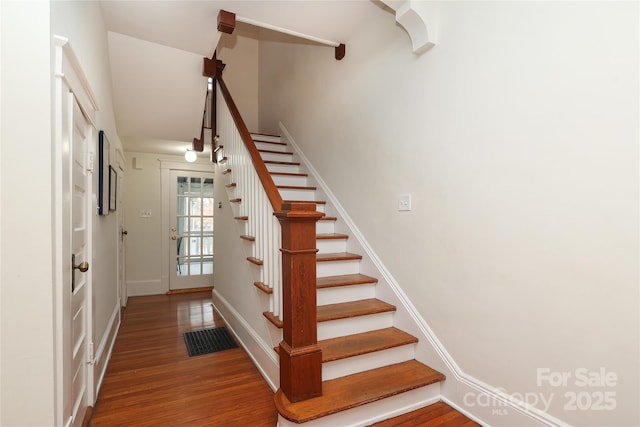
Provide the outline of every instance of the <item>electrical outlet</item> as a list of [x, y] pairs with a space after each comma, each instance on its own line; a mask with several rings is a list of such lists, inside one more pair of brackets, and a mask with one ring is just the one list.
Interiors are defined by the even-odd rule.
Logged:
[[399, 197], [399, 201], [398, 210], [401, 211], [410, 211], [411, 209], [411, 194], [400, 194]]

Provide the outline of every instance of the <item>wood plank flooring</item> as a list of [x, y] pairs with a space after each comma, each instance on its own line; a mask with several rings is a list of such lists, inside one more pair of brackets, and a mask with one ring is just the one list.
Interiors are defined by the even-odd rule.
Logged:
[[212, 307], [209, 292], [129, 298], [120, 329], [90, 424], [94, 427], [110, 426], [276, 426], [277, 414], [273, 400], [273, 393], [243, 349], [239, 348], [189, 358], [182, 334], [188, 331], [223, 326], [222, 320]]
[[397, 417], [374, 424], [369, 427], [437, 427], [480, 427], [480, 425], [466, 417], [448, 405], [442, 402], [438, 402], [429, 406]]
[[[115, 346], [90, 423], [92, 427], [115, 426], [175, 426], [274, 427], [278, 420], [272, 392], [244, 350], [240, 348], [190, 358], [187, 353], [182, 334], [188, 331], [225, 325], [212, 307], [209, 292], [129, 298]], [[478, 425], [442, 402], [374, 425], [378, 427], [461, 426], [476, 426]]]

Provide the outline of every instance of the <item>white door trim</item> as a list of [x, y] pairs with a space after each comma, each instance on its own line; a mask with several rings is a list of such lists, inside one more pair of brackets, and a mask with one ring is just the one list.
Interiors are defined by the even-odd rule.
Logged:
[[[54, 256], [53, 263], [54, 275], [53, 279], [55, 340], [54, 347], [54, 384], [55, 401], [54, 414], [56, 425], [67, 426], [72, 422], [65, 409], [69, 404], [65, 391], [65, 382], [69, 373], [65, 371], [65, 335], [71, 331], [65, 330], [65, 314], [69, 309], [69, 304], [64, 297], [64, 290], [70, 283], [70, 236], [66, 236], [65, 220], [65, 204], [63, 180], [64, 175], [63, 154], [64, 147], [62, 105], [67, 101], [66, 92], [71, 91], [74, 95], [89, 124], [89, 138], [95, 138], [95, 114], [98, 108], [95, 98], [88, 81], [67, 39], [59, 36], [54, 36], [54, 75], [53, 138], [52, 174], [53, 184], [53, 215], [54, 219], [53, 234]], [[92, 370], [87, 368], [87, 389], [89, 405], [94, 403]], [[87, 318], [86, 345], [92, 342], [92, 316], [89, 312]], [[92, 220], [88, 219], [87, 224], [87, 251], [91, 253]], [[92, 281], [90, 273], [86, 279], [88, 306], [90, 312]], [[89, 143], [87, 156], [94, 156], [93, 144]], [[89, 194], [89, 205], [91, 205], [92, 194]], [[89, 206], [88, 212], [94, 211]]]
[[[186, 163], [160, 160], [161, 176], [161, 219], [162, 233], [169, 232], [171, 221], [170, 197], [171, 179], [171, 170], [177, 170], [212, 173], [215, 173], [215, 164], [211, 163]], [[162, 239], [161, 251], [162, 257], [161, 264], [162, 268], [161, 273], [161, 289], [164, 293], [169, 292], [171, 268], [169, 263], [166, 261], [170, 259], [170, 244], [169, 239]]]
[[118, 242], [117, 241], [118, 252], [117, 256], [118, 262], [118, 298], [121, 307], [126, 307], [128, 297], [126, 284], [125, 269], [126, 236], [121, 235], [123, 230], [126, 230], [126, 219], [124, 215], [124, 184], [126, 159], [122, 150], [118, 147], [116, 150], [118, 173], [118, 190], [117, 199], [118, 210], [116, 214], [117, 218]]

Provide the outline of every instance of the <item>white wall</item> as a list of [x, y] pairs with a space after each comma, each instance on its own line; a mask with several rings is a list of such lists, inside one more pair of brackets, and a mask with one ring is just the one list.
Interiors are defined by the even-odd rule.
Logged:
[[252, 357], [256, 359], [256, 365], [275, 392], [279, 383], [279, 372], [277, 358], [273, 348], [277, 346], [281, 339], [281, 332], [270, 325], [262, 313], [270, 310], [268, 295], [256, 288], [252, 283], [259, 281], [260, 269], [248, 263], [247, 257], [252, 255], [252, 244], [238, 237], [246, 233], [243, 223], [234, 219], [234, 215], [225, 186], [228, 182], [228, 176], [223, 175], [224, 167], [217, 167], [214, 181], [214, 197], [216, 202], [214, 251], [215, 255], [215, 267], [213, 301], [217, 309]]
[[[111, 90], [111, 80], [107, 42], [107, 34], [100, 7], [99, 2], [71, 1], [53, 1], [51, 5], [51, 34], [66, 37], [78, 58], [95, 94], [99, 109], [96, 115], [96, 124], [99, 130], [104, 130], [109, 140], [111, 149], [110, 157], [112, 165], [116, 166], [117, 159], [116, 150], [122, 150], [115, 123]], [[93, 316], [93, 337], [94, 345], [97, 350], [113, 329], [114, 314], [119, 308], [119, 296], [117, 270], [117, 248], [119, 233], [117, 222], [117, 215], [113, 212], [106, 216], [99, 216], [93, 211], [93, 252], [91, 262], [93, 298], [92, 304]], [[93, 173], [94, 199], [98, 186], [98, 173]], [[94, 149], [97, 154], [97, 140]]]
[[0, 353], [2, 357], [0, 367], [0, 425], [23, 426], [54, 425], [53, 327], [52, 261], [51, 132], [51, 95], [49, 3], [45, 1], [23, 2], [2, 1], [0, 5], [0, 111], [0, 234], [2, 238], [0, 242]]
[[[390, 12], [375, 4], [362, 1], [360, 10], [369, 17], [346, 39], [347, 55], [341, 63], [329, 58], [324, 47], [261, 41], [259, 71], [261, 132], [278, 132], [278, 120], [283, 122], [432, 329], [464, 372], [509, 394], [537, 393], [551, 399], [550, 414], [574, 425], [638, 425], [639, 331], [638, 255], [638, 3], [595, 2], [440, 2], [434, 17], [437, 46], [421, 56], [412, 55], [409, 38]], [[566, 410], [569, 393], [615, 392], [615, 410]], [[576, 384], [576, 368], [597, 371], [601, 368], [618, 376], [614, 386], [590, 388]], [[538, 385], [537, 371], [541, 369], [571, 373], [566, 386]], [[413, 194], [413, 211], [397, 212], [399, 193]]]
[[226, 65], [223, 75], [224, 80], [250, 132], [258, 132], [258, 45], [257, 34], [249, 28], [242, 27], [239, 23], [232, 35], [222, 34], [217, 47], [217, 58], [223, 61]]
[[[2, 1], [1, 7], [2, 113], [0, 126], [2, 191], [0, 196], [1, 216], [1, 309], [2, 325], [0, 347], [2, 358], [0, 369], [1, 412], [0, 425], [54, 425], [54, 364], [52, 230], [52, 165], [51, 83], [53, 78], [51, 61], [52, 33], [69, 38], [95, 93], [100, 109], [96, 118], [99, 128], [108, 129], [114, 149], [118, 144], [110, 98], [110, 81], [107, 64], [105, 34], [98, 4], [94, 2]], [[112, 245], [116, 238], [114, 222], [105, 219], [94, 228], [99, 244], [92, 264], [96, 300], [94, 306], [95, 323], [94, 338], [99, 339], [105, 332], [115, 299], [115, 254]], [[26, 193], [25, 186], [15, 183], [31, 183]]]

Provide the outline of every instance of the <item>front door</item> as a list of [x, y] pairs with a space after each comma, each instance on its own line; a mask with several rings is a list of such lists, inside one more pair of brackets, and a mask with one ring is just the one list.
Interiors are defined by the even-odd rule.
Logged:
[[213, 247], [214, 231], [213, 226], [214, 222], [213, 173], [197, 172], [171, 170], [171, 192], [170, 206], [171, 218], [168, 236], [170, 240], [170, 279], [169, 284], [170, 290], [174, 290], [213, 286], [213, 276], [214, 260]]

